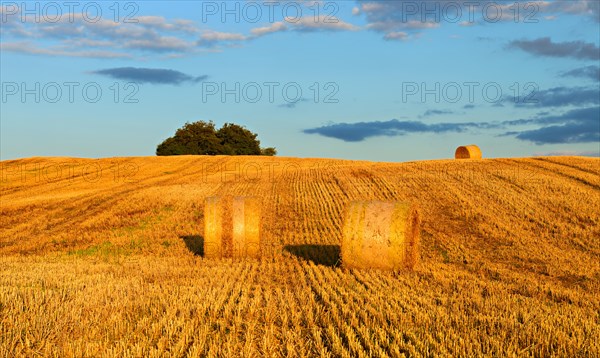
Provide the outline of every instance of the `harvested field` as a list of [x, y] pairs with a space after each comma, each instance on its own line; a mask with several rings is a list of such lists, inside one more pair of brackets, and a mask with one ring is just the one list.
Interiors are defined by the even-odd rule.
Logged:
[[[600, 353], [600, 159], [559, 157], [394, 163], [258, 157], [200, 157], [110, 158], [106, 159], [36, 158], [2, 162], [0, 237], [0, 356], [28, 355], [87, 356], [391, 356], [570, 356], [599, 357]], [[345, 208], [354, 201], [413, 202], [418, 205], [421, 218], [420, 264], [411, 272], [343, 268], [340, 260]], [[261, 259], [230, 258], [216, 259], [204, 257], [205, 199], [214, 196], [261, 197]]]

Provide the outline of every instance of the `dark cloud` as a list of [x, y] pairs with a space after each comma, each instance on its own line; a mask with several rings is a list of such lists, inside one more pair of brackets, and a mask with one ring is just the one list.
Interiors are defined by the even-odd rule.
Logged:
[[533, 40], [516, 40], [509, 43], [508, 47], [522, 50], [536, 56], [572, 58], [583, 60], [596, 60], [600, 59], [600, 48], [593, 43], [588, 43], [581, 41], [576, 41], [556, 43], [551, 41], [550, 36]]
[[540, 90], [523, 94], [522, 98], [506, 97], [504, 102], [513, 102], [516, 107], [533, 107], [542, 108], [572, 106], [577, 106], [598, 105], [600, 101], [600, 88], [596, 87], [558, 87], [545, 90]]
[[521, 131], [507, 131], [500, 136], [511, 136], [524, 141], [528, 141], [539, 144], [574, 143], [593, 143], [600, 142], [600, 107], [593, 107], [572, 110], [554, 116], [549, 112], [540, 112], [533, 118], [496, 122], [481, 122], [439, 123], [429, 124], [419, 121], [401, 121], [397, 120], [349, 123], [334, 123], [319, 127], [306, 129], [302, 132], [309, 134], [316, 134], [349, 142], [360, 142], [370, 137], [385, 136], [401, 136], [413, 133], [435, 133], [439, 134], [464, 132], [475, 129], [496, 129], [509, 127], [538, 125], [540, 128]]
[[396, 119], [387, 121], [360, 122], [354, 123], [337, 123], [315, 128], [305, 129], [303, 132], [307, 134], [318, 134], [327, 137], [339, 139], [348, 142], [359, 142], [371, 137], [382, 136], [400, 136], [412, 133], [434, 133], [463, 132], [470, 129], [494, 127], [488, 123], [477, 123], [473, 122], [457, 123], [442, 123], [428, 124], [418, 121], [400, 121]]
[[527, 141], [533, 142], [539, 145], [544, 144], [571, 143], [591, 143], [600, 141], [600, 134], [596, 123], [589, 122], [585, 123], [572, 123], [563, 125], [543, 127], [543, 128], [533, 130], [523, 131], [516, 135], [516, 138]]
[[166, 84], [179, 85], [187, 82], [190, 83], [196, 83], [204, 80], [208, 78], [206, 75], [197, 77], [191, 76], [181, 72], [169, 69], [155, 69], [145, 68], [124, 67], [120, 68], [116, 68], [100, 70], [91, 73], [107, 76], [115, 79], [135, 82], [139, 83], [162, 84]]
[[420, 117], [428, 117], [436, 115], [452, 114], [455, 112], [448, 110], [428, 110]]
[[296, 108], [297, 104], [300, 102], [308, 102], [309, 100], [305, 98], [302, 98], [297, 101], [291, 102], [287, 102], [283, 104], [278, 105], [278, 107], [283, 108], [292, 109]]
[[570, 77], [587, 78], [591, 79], [595, 81], [600, 81], [600, 66], [588, 66], [586, 67], [578, 68], [561, 74], [562, 77]]
[[533, 142], [539, 145], [544, 144], [569, 143], [595, 143], [600, 142], [600, 107], [587, 108], [572, 110], [560, 115], [549, 115], [539, 116], [529, 119], [523, 119], [503, 122], [502, 125], [517, 125], [540, 124], [545, 125], [544, 127], [537, 129], [521, 131], [512, 131], [504, 133], [505, 136], [514, 136], [518, 139]]
[[476, 106], [472, 104], [468, 104], [464, 106], [463, 105], [463, 109], [474, 109], [475, 107]]
[[566, 121], [585, 121], [590, 118], [598, 118], [598, 112], [600, 111], [600, 107], [591, 107], [587, 108], [573, 109], [563, 114], [557, 115], [551, 115], [550, 112], [540, 112], [535, 117], [527, 119], [522, 119], [505, 121], [500, 124], [510, 126], [517, 125], [540, 124], [551, 124], [562, 123]]

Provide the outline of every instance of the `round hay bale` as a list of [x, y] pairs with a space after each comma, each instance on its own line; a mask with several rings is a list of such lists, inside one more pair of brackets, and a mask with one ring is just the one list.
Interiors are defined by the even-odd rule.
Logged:
[[482, 153], [480, 149], [477, 145], [469, 145], [465, 146], [461, 146], [456, 149], [455, 154], [455, 159], [481, 159], [482, 157]]
[[358, 201], [350, 203], [347, 209], [343, 230], [343, 236], [341, 248], [342, 265], [346, 268], [359, 268], [363, 269], [372, 268], [387, 270], [407, 269], [412, 270], [418, 262], [419, 256], [420, 228], [420, 219], [418, 211], [415, 205], [401, 202]]
[[260, 256], [260, 234], [261, 204], [260, 199], [256, 197], [238, 197], [233, 199], [233, 228], [233, 257], [252, 257], [256, 258]]
[[205, 200], [204, 219], [204, 257], [213, 258], [218, 258], [223, 257], [222, 233], [223, 227], [222, 219], [223, 217], [223, 207], [221, 197], [210, 197]]
[[260, 257], [260, 227], [261, 207], [259, 198], [251, 197], [210, 197], [206, 199], [205, 208], [204, 256], [210, 258], [241, 257]]

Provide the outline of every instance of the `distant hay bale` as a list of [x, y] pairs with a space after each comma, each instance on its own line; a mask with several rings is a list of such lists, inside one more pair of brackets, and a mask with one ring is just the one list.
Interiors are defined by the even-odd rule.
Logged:
[[465, 146], [461, 146], [456, 149], [455, 155], [455, 159], [481, 159], [482, 157], [482, 153], [480, 149], [477, 145], [469, 145]]
[[413, 204], [400, 202], [358, 201], [351, 203], [347, 209], [343, 231], [343, 238], [341, 248], [342, 265], [346, 268], [374, 268], [388, 270], [408, 269], [412, 270], [418, 262], [419, 256], [420, 230], [420, 218], [417, 208]]
[[207, 197], [205, 204], [204, 225], [204, 256], [208, 258], [247, 257], [260, 257], [260, 229], [261, 207], [259, 198], [251, 197]]

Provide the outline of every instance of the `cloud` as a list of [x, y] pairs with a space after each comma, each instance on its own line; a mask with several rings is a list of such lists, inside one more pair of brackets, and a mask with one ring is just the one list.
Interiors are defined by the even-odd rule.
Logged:
[[546, 11], [549, 12], [562, 13], [566, 14], [587, 16], [596, 22], [600, 22], [600, 3], [596, 0], [585, 0], [565, 1], [561, 1], [560, 0], [551, 2], [547, 1], [540, 1], [543, 5]]
[[360, 122], [354, 123], [336, 123], [314, 128], [305, 129], [303, 132], [307, 134], [316, 134], [349, 142], [359, 142], [371, 137], [384, 136], [402, 136], [411, 133], [434, 133], [463, 132], [470, 129], [485, 128], [489, 128], [493, 126], [487, 123], [464, 122], [466, 123], [442, 123], [428, 124], [418, 121], [400, 121], [396, 119], [386, 121]]
[[569, 143], [594, 143], [600, 141], [600, 134], [597, 130], [597, 123], [585, 122], [587, 123], [572, 123], [563, 125], [543, 127], [539, 129], [523, 131], [517, 134], [515, 137], [521, 140], [533, 142], [539, 145], [546, 144]]
[[505, 121], [501, 122], [475, 122], [441, 123], [428, 124], [421, 121], [401, 121], [394, 119], [387, 121], [380, 121], [349, 123], [334, 123], [318, 127], [302, 130], [306, 134], [315, 134], [348, 142], [360, 142], [372, 137], [385, 136], [389, 137], [406, 135], [412, 133], [430, 133], [441, 134], [466, 132], [472, 130], [495, 130], [509, 127], [526, 126], [538, 126], [538, 128], [518, 131], [513, 130], [504, 132], [500, 136], [511, 136], [520, 140], [533, 142], [537, 144], [580, 143], [596, 143], [600, 141], [600, 107], [572, 109], [562, 114], [554, 115], [549, 112], [542, 112], [531, 118]]
[[408, 33], [400, 31], [396, 32], [388, 32], [384, 37], [385, 40], [390, 40], [399, 41], [397, 40], [403, 41], [409, 39], [409, 37], [410, 37]]
[[201, 37], [202, 40], [211, 41], [242, 41], [247, 40], [247, 36], [237, 33], [219, 32], [213, 31], [209, 31], [202, 34]]
[[600, 142], [600, 107], [590, 107], [592, 108], [575, 109], [559, 115], [552, 115], [546, 114], [529, 119], [525, 119], [503, 122], [503, 124], [508, 125], [541, 124], [545, 126], [537, 129], [521, 131], [512, 131], [502, 134], [505, 136], [515, 136], [515, 138], [525, 141], [529, 141], [539, 145], [546, 144], [569, 143], [595, 143]]
[[312, 16], [306, 16], [308, 17], [296, 18], [287, 18], [282, 21], [275, 22], [267, 26], [257, 27], [250, 30], [250, 35], [245, 39], [250, 40], [256, 39], [271, 34], [288, 31], [303, 32], [328, 32], [351, 31], [359, 31], [361, 28], [352, 24], [343, 21], [335, 17], [323, 16], [316, 17]]
[[600, 101], [600, 88], [596, 87], [586, 88], [588, 87], [558, 87], [550, 89], [538, 91], [525, 95], [517, 101], [512, 97], [505, 97], [505, 102], [513, 102], [516, 107], [534, 107], [538, 108], [549, 107], [579, 106], [592, 105], [598, 105]]
[[263, 36], [272, 33], [273, 33], [285, 31], [289, 28], [284, 23], [280, 21], [281, 22], [275, 22], [270, 25], [271, 26], [260, 27], [251, 29], [251, 34], [257, 37]]
[[[16, 3], [0, 6], [0, 13], [2, 17], [2, 24], [0, 28], [2, 51], [57, 56], [111, 58], [144, 58], [150, 55], [159, 54], [167, 58], [181, 57], [188, 54], [204, 52], [218, 52], [223, 47], [238, 46], [266, 35], [285, 31], [312, 32], [357, 31], [361, 28], [333, 16], [324, 15], [293, 18], [285, 18], [273, 23], [252, 29], [247, 33], [220, 32], [200, 25], [190, 19], [168, 19], [162, 16], [135, 16], [135, 22], [113, 21], [111, 16], [101, 16], [95, 21], [89, 21], [87, 14], [77, 11], [70, 13], [61, 12], [61, 16], [52, 21], [41, 21]], [[322, 2], [313, 0], [299, 0], [295, 4], [307, 8], [306, 14], [313, 14], [308, 9], [318, 6], [322, 8]], [[265, 7], [264, 11], [270, 10]]]
[[585, 78], [589, 78], [595, 81], [600, 81], [600, 66], [588, 66], [586, 67], [578, 68], [561, 74], [562, 77], [572, 77]]
[[475, 105], [471, 104], [466, 104], [468, 105], [464, 105], [463, 108], [464, 109], [474, 109], [475, 107]]
[[[35, 15], [24, 16], [25, 21], [21, 21], [21, 7], [11, 5], [8, 9], [8, 13], [4, 14], [1, 28], [3, 51], [56, 56], [114, 58], [142, 58], [156, 53], [171, 58], [189, 54], [209, 51], [215, 52], [224, 47], [236, 46], [269, 34], [286, 31], [311, 32], [357, 31], [361, 28], [338, 18], [324, 15], [295, 18], [287, 18], [269, 25], [252, 29], [247, 33], [222, 32], [200, 27], [193, 21], [185, 19], [167, 19], [161, 16], [136, 16], [136, 22], [114, 21], [108, 16], [92, 23], [82, 12], [63, 13], [56, 22], [36, 21]], [[301, 6], [313, 6], [317, 1], [300, 1]], [[6, 6], [1, 6], [0, 11], [5, 12]]]
[[599, 107], [590, 107], [588, 108], [582, 108], [574, 109], [558, 115], [553, 115], [549, 112], [541, 112], [532, 118], [504, 121], [500, 123], [503, 125], [518, 125], [541, 124], [547, 125], [550, 124], [563, 123], [567, 121], [573, 121], [578, 122], [585, 121], [590, 118], [598, 118]]
[[186, 32], [192, 34], [196, 34], [200, 31], [195, 25], [193, 21], [185, 19], [176, 19], [169, 23], [164, 17], [160, 16], [137, 16], [136, 18], [138, 23], [144, 26], [147, 26], [152, 28], [165, 30], [170, 31], [175, 31]]
[[112, 58], [132, 58], [130, 54], [112, 51], [96, 50], [78, 50], [74, 47], [39, 47], [32, 43], [20, 41], [21, 42], [4, 42], [0, 43], [0, 50], [4, 52], [11, 52], [34, 55], [61, 56], [73, 57], [114, 59]]
[[179, 53], [189, 51], [191, 51], [193, 47], [193, 43], [181, 39], [176, 37], [172, 37], [159, 37], [151, 39], [138, 39], [127, 41], [122, 44], [123, 47], [131, 49], [135, 49], [153, 52], [164, 53]]
[[307, 16], [295, 19], [286, 18], [286, 21], [294, 30], [302, 32], [325, 31], [356, 31], [360, 29], [359, 27], [343, 21], [336, 17], [332, 16], [318, 15], [320, 16]]
[[[459, 7], [463, 14], [462, 20], [469, 19], [464, 17], [466, 9], [462, 7], [462, 3], [448, 0], [405, 0], [385, 1], [359, 0], [359, 7], [356, 13], [364, 15], [367, 22], [366, 28], [383, 34], [385, 40], [399, 40], [404, 41], [420, 37], [424, 31], [430, 30], [442, 26], [445, 22], [449, 22], [445, 15], [444, 6], [450, 5], [454, 5]], [[447, 10], [451, 13], [453, 10]]]
[[386, 21], [374, 22], [367, 25], [367, 28], [382, 31], [388, 33], [398, 30], [411, 30], [432, 29], [436, 28], [440, 26], [440, 24], [433, 21], [420, 21], [412, 20], [405, 22], [400, 23], [386, 20]]
[[101, 18], [94, 22], [89, 21], [80, 13], [63, 13], [56, 22], [43, 21], [35, 22], [35, 16], [25, 16], [21, 22], [20, 8], [17, 13], [6, 17], [6, 22], [2, 22], [2, 43], [4, 51], [41, 55], [79, 57], [112, 58], [132, 58], [141, 53], [145, 54], [150, 53], [181, 54], [195, 51], [196, 41], [199, 31], [192, 21], [180, 19], [168, 20], [160, 16], [139, 16], [136, 23], [115, 22], [110, 19]]
[[552, 41], [549, 37], [545, 37], [533, 40], [516, 40], [509, 43], [508, 47], [522, 50], [535, 56], [552, 57], [573, 58], [581, 60], [600, 60], [600, 48], [593, 43], [588, 43], [581, 41], [576, 41], [556, 43]]
[[[471, 26], [496, 23], [496, 21], [505, 23], [516, 22], [525, 23], [526, 21], [541, 20], [548, 17], [546, 21], [550, 21], [558, 15], [566, 14], [592, 18], [599, 22], [599, 2], [595, 0], [551, 1], [541, 0], [536, 1], [526, 0], [486, 0], [474, 1], [436, 0], [358, 0], [359, 6], [353, 14], [364, 14], [367, 21], [367, 28], [387, 34], [402, 31], [411, 33], [434, 28], [448, 24], [455, 24], [459, 26]], [[527, 11], [520, 11], [516, 19], [514, 10], [516, 6]], [[515, 5], [516, 1], [520, 5]]]
[[453, 114], [454, 112], [450, 110], [428, 110], [420, 117], [428, 117], [436, 115]]
[[181, 72], [169, 69], [155, 69], [145, 68], [124, 67], [120, 68], [116, 68], [93, 71], [92, 73], [110, 77], [115, 79], [140, 83], [161, 84], [166, 84], [179, 85], [187, 82], [190, 83], [196, 83], [204, 80], [209, 77], [205, 75], [196, 77], [185, 74]]
[[328, 18], [323, 16], [318, 19], [311, 17], [306, 17], [298, 19], [287, 19], [288, 22], [278, 21], [280, 22], [275, 22], [268, 26], [254, 28], [250, 30], [251, 34], [255, 37], [260, 37], [271, 33], [282, 32], [290, 30], [301, 32], [328, 31], [357, 31], [361, 29], [354, 25], [342, 21], [336, 18]]
[[252, 39], [254, 38], [251, 36], [247, 36], [243, 34], [239, 33], [221, 32], [209, 30], [202, 33], [196, 43], [197, 47], [212, 48], [216, 48], [222, 44], [229, 46], [234, 46]]
[[[266, 26], [258, 27], [250, 29], [250, 34], [246, 35], [238, 33], [233, 33], [210, 31], [206, 31], [202, 33], [198, 41], [198, 45], [211, 47], [221, 43], [237, 43], [254, 40], [267, 35], [285, 31], [308, 32], [315, 32], [356, 31], [361, 28], [336, 18], [322, 15], [317, 17], [313, 16], [309, 16], [297, 18], [285, 18], [284, 21], [278, 21]], [[312, 2], [304, 2], [308, 4]]]
[[297, 104], [301, 102], [306, 102], [310, 101], [306, 98], [302, 98], [298, 100], [293, 102], [287, 102], [283, 104], [278, 105], [278, 107], [283, 108], [292, 109], [296, 108]]

